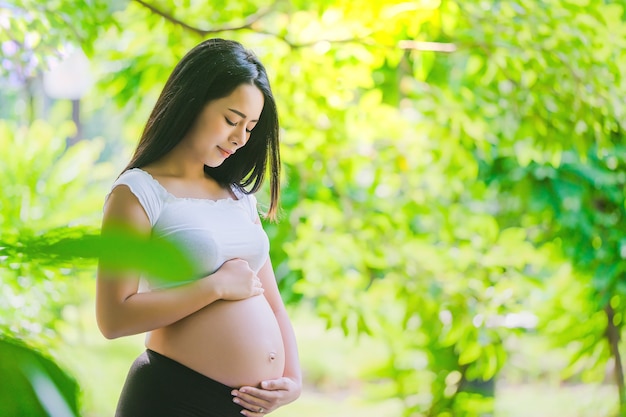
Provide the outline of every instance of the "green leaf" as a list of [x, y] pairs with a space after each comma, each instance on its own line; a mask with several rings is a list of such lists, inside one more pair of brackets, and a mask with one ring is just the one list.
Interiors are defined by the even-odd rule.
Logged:
[[199, 278], [193, 275], [197, 269], [193, 263], [174, 241], [163, 239], [147, 239], [124, 229], [112, 230], [103, 235], [85, 232], [85, 228], [62, 228], [36, 236], [23, 232], [13, 241], [0, 241], [0, 255], [7, 257], [7, 264], [17, 261], [26, 262], [40, 261], [50, 265], [63, 266], [70, 265], [78, 260], [100, 260], [113, 270], [135, 270], [170, 283], [183, 282]]
[[0, 374], [5, 381], [0, 386], [0, 416], [57, 417], [79, 417], [78, 397], [79, 387], [75, 380], [60, 368], [53, 360], [36, 350], [15, 339], [3, 337], [0, 340]]
[[460, 351], [458, 361], [459, 365], [466, 365], [476, 361], [480, 357], [482, 352], [482, 348], [477, 341], [467, 341], [459, 346]]

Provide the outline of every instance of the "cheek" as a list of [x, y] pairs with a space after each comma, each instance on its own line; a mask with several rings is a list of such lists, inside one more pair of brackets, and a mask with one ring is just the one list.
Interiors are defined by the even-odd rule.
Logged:
[[206, 118], [201, 119], [199, 125], [200, 131], [204, 134], [206, 134], [216, 128], [216, 124], [214, 120], [213, 119], [209, 117], [204, 117]]
[[204, 144], [208, 142], [213, 142], [217, 141], [220, 137], [224, 135], [224, 128], [219, 123], [214, 120], [204, 120], [200, 123], [196, 132], [200, 142]]

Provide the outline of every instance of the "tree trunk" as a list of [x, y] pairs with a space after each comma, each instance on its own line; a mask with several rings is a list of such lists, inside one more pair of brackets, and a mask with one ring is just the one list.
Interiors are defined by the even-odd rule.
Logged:
[[604, 308], [608, 321], [606, 332], [611, 354], [614, 358], [614, 374], [615, 382], [618, 388], [619, 394], [619, 416], [626, 416], [626, 398], [624, 376], [621, 357], [619, 350], [620, 332], [620, 327], [616, 326], [614, 322], [615, 311], [609, 302]]

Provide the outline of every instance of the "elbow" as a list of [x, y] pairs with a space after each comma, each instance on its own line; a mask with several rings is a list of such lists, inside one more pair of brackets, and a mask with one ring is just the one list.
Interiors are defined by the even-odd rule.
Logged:
[[98, 326], [101, 333], [106, 339], [111, 340], [124, 336], [124, 335], [120, 328], [104, 321], [105, 320], [98, 320]]
[[109, 340], [113, 340], [118, 338], [122, 336], [120, 333], [107, 330], [105, 330], [101, 328], [100, 330], [102, 335], [107, 339]]
[[95, 310], [96, 322], [101, 334], [107, 339], [111, 340], [132, 334], [129, 328], [129, 321], [127, 316], [124, 312], [124, 308], [123, 304], [106, 302], [96, 298], [96, 308]]
[[113, 340], [118, 338], [119, 336], [116, 335], [112, 333], [109, 333], [101, 332], [104, 337], [108, 340]]
[[96, 317], [96, 321], [99, 329], [102, 335], [107, 339], [111, 340], [119, 338], [126, 335], [125, 329], [123, 325], [121, 325], [119, 320], [117, 320], [109, 314], [105, 314], [101, 312], [97, 311]]

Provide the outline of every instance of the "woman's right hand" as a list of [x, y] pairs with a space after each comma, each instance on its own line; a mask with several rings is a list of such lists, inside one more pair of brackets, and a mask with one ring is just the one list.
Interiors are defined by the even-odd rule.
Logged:
[[248, 262], [242, 259], [237, 258], [226, 261], [212, 276], [208, 277], [213, 280], [217, 292], [222, 300], [240, 300], [263, 294], [264, 290], [260, 280], [255, 273], [249, 266]]

